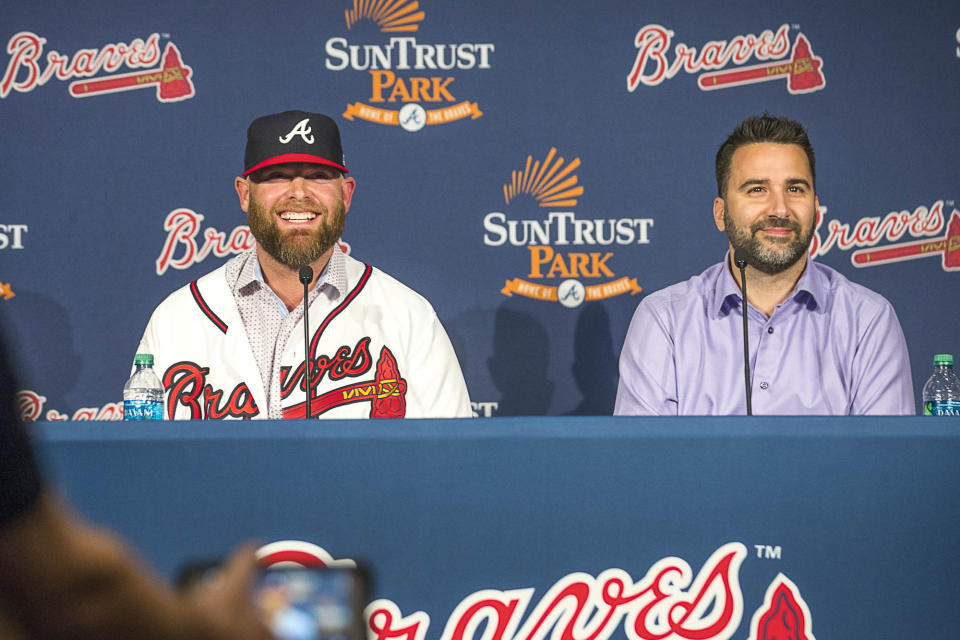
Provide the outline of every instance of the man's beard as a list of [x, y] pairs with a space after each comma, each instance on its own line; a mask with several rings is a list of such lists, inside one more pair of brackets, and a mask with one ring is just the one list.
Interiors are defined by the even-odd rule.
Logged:
[[[798, 223], [790, 219], [770, 216], [759, 220], [749, 227], [749, 234], [743, 227], [737, 227], [729, 214], [729, 210], [725, 203], [724, 210], [724, 221], [726, 233], [734, 250], [744, 250], [747, 254], [748, 264], [761, 272], [772, 275], [784, 271], [798, 262], [808, 250], [814, 229], [813, 224], [805, 231]], [[794, 232], [794, 239], [789, 242], [765, 244], [758, 237], [758, 232], [768, 227], [789, 228]]]
[[[284, 201], [267, 210], [257, 201], [251, 198], [248, 209], [248, 224], [259, 246], [280, 263], [286, 266], [293, 268], [311, 264], [332, 247], [342, 235], [345, 225], [345, 207], [342, 201], [337, 202], [331, 213], [324, 205], [314, 202]], [[293, 229], [285, 233], [281, 233], [277, 212], [291, 209], [299, 211], [307, 211], [315, 213], [320, 219], [320, 225], [313, 228]]]

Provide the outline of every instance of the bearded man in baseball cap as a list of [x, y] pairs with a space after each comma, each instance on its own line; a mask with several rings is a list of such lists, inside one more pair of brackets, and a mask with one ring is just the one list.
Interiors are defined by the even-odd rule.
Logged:
[[[248, 126], [243, 171], [233, 183], [257, 247], [228, 260], [224, 265], [170, 295], [153, 313], [136, 353], [153, 353], [156, 370], [165, 386], [165, 417], [169, 419], [258, 418], [469, 417], [472, 413], [464, 380], [453, 348], [431, 305], [423, 297], [380, 270], [348, 256], [339, 243], [357, 184], [346, 167], [338, 126], [329, 116], [301, 111], [288, 111], [259, 117]], [[304, 327], [304, 306], [310, 322]], [[309, 386], [309, 414], [305, 397]]]

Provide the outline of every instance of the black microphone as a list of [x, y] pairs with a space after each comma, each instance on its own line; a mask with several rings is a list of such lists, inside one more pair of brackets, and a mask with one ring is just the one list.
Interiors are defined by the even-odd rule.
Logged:
[[300, 267], [299, 274], [299, 280], [303, 285], [304, 292], [303, 299], [303, 316], [304, 336], [305, 358], [305, 370], [306, 408], [305, 419], [311, 419], [311, 395], [312, 391], [311, 386], [310, 358], [309, 345], [310, 339], [309, 328], [308, 305], [308, 288], [313, 279], [313, 269], [308, 265]]
[[747, 296], [745, 270], [748, 261], [747, 252], [741, 249], [736, 249], [734, 253], [734, 263], [740, 269], [741, 280], [743, 331], [744, 361], [744, 368], [747, 414], [748, 416], [752, 415], [752, 397], [748, 339]]

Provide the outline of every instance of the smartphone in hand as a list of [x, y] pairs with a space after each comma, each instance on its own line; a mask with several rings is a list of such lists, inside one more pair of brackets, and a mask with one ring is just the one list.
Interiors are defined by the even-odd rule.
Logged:
[[[361, 567], [324, 567], [306, 568], [298, 566], [273, 567], [261, 570], [254, 586], [254, 601], [265, 621], [278, 640], [366, 640], [366, 622], [363, 614], [370, 597], [369, 572]], [[212, 576], [221, 563], [214, 561], [188, 563], [180, 569], [177, 582], [181, 588], [187, 588]]]
[[362, 612], [369, 601], [369, 581], [365, 570], [353, 567], [309, 568], [266, 568], [259, 577], [255, 589], [255, 601], [268, 625], [279, 640], [365, 640], [366, 626]]

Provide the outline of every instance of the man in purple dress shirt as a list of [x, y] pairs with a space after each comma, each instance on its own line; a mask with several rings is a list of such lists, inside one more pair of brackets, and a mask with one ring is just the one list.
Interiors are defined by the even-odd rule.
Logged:
[[690, 415], [746, 414], [743, 368], [742, 313], [739, 270], [732, 263], [733, 251], [744, 250], [749, 258], [746, 269], [753, 414], [881, 414], [915, 414], [911, 375], [904, 335], [891, 304], [879, 294], [846, 279], [843, 274], [808, 259], [817, 208], [814, 153], [802, 124], [766, 114], [741, 122], [716, 153], [716, 176], [719, 195], [712, 203], [716, 227], [727, 234], [730, 247], [724, 260], [692, 278], [644, 297], [634, 314], [622, 350], [615, 414]]

